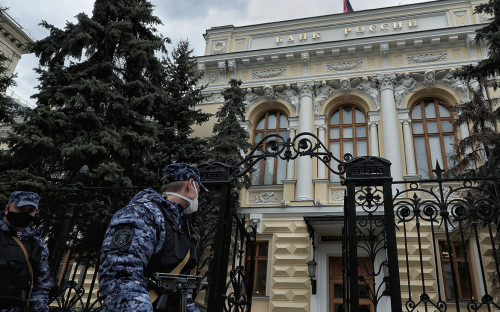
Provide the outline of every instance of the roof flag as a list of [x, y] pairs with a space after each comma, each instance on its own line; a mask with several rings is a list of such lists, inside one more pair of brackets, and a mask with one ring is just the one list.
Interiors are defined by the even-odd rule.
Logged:
[[344, 0], [344, 13], [354, 12], [354, 11], [349, 1], [350, 0]]

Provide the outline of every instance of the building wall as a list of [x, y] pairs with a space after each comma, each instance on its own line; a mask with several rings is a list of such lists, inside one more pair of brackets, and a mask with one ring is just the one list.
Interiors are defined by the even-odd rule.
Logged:
[[[242, 126], [248, 131], [253, 142], [258, 120], [268, 111], [278, 111], [288, 116], [287, 133], [291, 137], [305, 131], [318, 135], [327, 148], [329, 117], [340, 105], [353, 104], [366, 114], [368, 154], [389, 159], [394, 180], [410, 182], [421, 177], [416, 165], [411, 110], [418, 101], [428, 98], [437, 98], [452, 105], [468, 99], [466, 86], [451, 77], [455, 69], [487, 57], [487, 46], [475, 42], [475, 31], [489, 21], [487, 16], [473, 15], [475, 6], [484, 1], [446, 0], [342, 14], [329, 15], [255, 25], [214, 27], [206, 31], [206, 55], [198, 57], [198, 70], [203, 73], [201, 84], [209, 84], [204, 91], [207, 98], [201, 107], [213, 113], [224, 102], [220, 94], [231, 78], [241, 79], [247, 110]], [[331, 175], [319, 160], [303, 159], [288, 161], [285, 179], [274, 184], [253, 185], [241, 194], [241, 210], [258, 228], [258, 240], [269, 240], [269, 266], [267, 274], [268, 295], [253, 298], [253, 311], [329, 311], [328, 260], [341, 255], [341, 242], [319, 241], [316, 250], [318, 294], [312, 296], [306, 263], [312, 258], [312, 246], [303, 216], [343, 216], [345, 187], [330, 179]], [[421, 278], [419, 242], [423, 251], [423, 273], [426, 277], [426, 289], [432, 299], [437, 300], [439, 275], [435, 265], [434, 242], [430, 225], [420, 227], [420, 241], [414, 224], [409, 224], [408, 251], [405, 250], [404, 234], [399, 231], [397, 236], [403, 303], [409, 298], [405, 256], [409, 257], [411, 279]], [[341, 225], [331, 223], [315, 227], [316, 237], [340, 235]], [[410, 91], [399, 93], [406, 74], [416, 82]], [[363, 87], [363, 77], [378, 79], [374, 91]], [[462, 127], [455, 132], [457, 141], [468, 136], [468, 127]], [[200, 126], [195, 133], [210, 133], [214, 122]], [[498, 97], [500, 91], [487, 90], [489, 98]], [[323, 97], [321, 86], [330, 87], [329, 91]], [[421, 293], [421, 286], [415, 286], [411, 293]], [[381, 311], [386, 310], [389, 302], [381, 303]], [[490, 251], [485, 247], [480, 250], [485, 256]], [[489, 270], [495, 265], [486, 263]]]
[[24, 32], [24, 31], [21, 25], [14, 21], [5, 11], [0, 14], [0, 51], [6, 55], [10, 59], [10, 63], [8, 67], [7, 75], [11, 75], [14, 71], [16, 66], [22, 55], [29, 52], [28, 45], [34, 41]]

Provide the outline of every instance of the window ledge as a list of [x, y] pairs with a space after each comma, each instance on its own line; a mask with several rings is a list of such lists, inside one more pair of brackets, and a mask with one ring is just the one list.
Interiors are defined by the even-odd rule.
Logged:
[[270, 297], [266, 295], [264, 296], [265, 295], [261, 295], [253, 294], [252, 296], [252, 300], [269, 300]]

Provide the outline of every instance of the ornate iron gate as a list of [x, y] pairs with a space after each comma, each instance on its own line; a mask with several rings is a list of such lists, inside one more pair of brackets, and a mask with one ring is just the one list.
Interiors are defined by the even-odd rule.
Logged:
[[200, 164], [199, 168], [202, 182], [211, 190], [215, 190], [219, 197], [218, 202], [218, 215], [214, 238], [213, 253], [210, 269], [208, 289], [208, 312], [246, 312], [251, 310], [253, 288], [256, 230], [254, 226], [246, 224], [246, 218], [239, 216], [235, 208], [238, 198], [233, 186], [235, 180], [238, 176], [236, 167], [221, 163]]
[[[443, 179], [443, 171], [437, 163], [434, 172], [436, 178], [411, 182], [406, 189], [402, 182], [393, 182], [399, 188], [394, 196], [393, 202], [399, 248], [404, 251], [398, 260], [402, 269], [401, 281], [402, 287], [408, 295], [404, 302], [407, 311], [427, 310], [444, 311], [451, 309], [474, 312], [482, 309], [489, 311], [500, 309], [500, 285], [498, 224], [500, 212], [498, 186], [499, 177], [495, 175], [495, 167], [491, 167], [492, 177], [461, 179]], [[429, 274], [433, 268], [435, 275]]]
[[[346, 192], [345, 201], [343, 239], [345, 245], [344, 274], [344, 292], [344, 311], [360, 311], [360, 293], [367, 293], [375, 310], [379, 307], [384, 296], [390, 296], [390, 305], [392, 312], [401, 311], [402, 306], [401, 299], [397, 248], [393, 213], [390, 164], [387, 160], [377, 157], [359, 157], [352, 160], [349, 156], [344, 163]], [[368, 262], [360, 261], [359, 253], [368, 258]]]
[[[436, 164], [435, 179], [412, 181], [392, 181], [389, 161], [376, 157], [360, 157], [345, 160], [345, 181], [346, 189], [343, 237], [344, 263], [344, 311], [359, 311], [361, 295], [367, 294], [375, 310], [403, 311], [446, 311], [450, 309], [473, 312], [483, 308], [489, 311], [500, 308], [500, 285], [498, 224], [499, 214], [498, 178], [492, 168], [493, 177], [461, 179], [444, 179], [442, 169]], [[361, 261], [361, 257], [370, 258], [367, 262]]]
[[[415, 181], [392, 181], [389, 161], [376, 157], [360, 157], [353, 159], [349, 154], [339, 161], [312, 133], [300, 133], [292, 140], [274, 134], [265, 136], [240, 164], [211, 163], [199, 166], [203, 182], [212, 189], [211, 196], [216, 196], [217, 215], [212, 218], [212, 231], [198, 233], [202, 252], [213, 242], [212, 254], [207, 254], [199, 269], [210, 261], [210, 270], [204, 273], [209, 277], [206, 299], [208, 312], [251, 312], [256, 230], [243, 217], [239, 216], [235, 204], [237, 200], [232, 192], [233, 183], [261, 160], [270, 157], [292, 160], [302, 156], [315, 157], [327, 166], [332, 174], [341, 175], [346, 188], [343, 235], [344, 311], [358, 311], [360, 307], [360, 293], [366, 291], [375, 309], [405, 310], [409, 312], [429, 309], [443, 312], [452, 307], [457, 310], [500, 309], [500, 271], [498, 229], [499, 215], [498, 176], [462, 180], [444, 179], [442, 170], [437, 166], [434, 179]], [[77, 182], [65, 188], [44, 194], [46, 209], [41, 209], [41, 225], [49, 244], [51, 273], [54, 283], [51, 293], [52, 311], [99, 311], [99, 305], [95, 269], [98, 265], [101, 232], [105, 231], [112, 213], [124, 205], [140, 188], [91, 188]], [[367, 262], [360, 261], [360, 256], [371, 260]], [[207, 218], [200, 221], [210, 223]], [[334, 170], [333, 161], [338, 164]]]

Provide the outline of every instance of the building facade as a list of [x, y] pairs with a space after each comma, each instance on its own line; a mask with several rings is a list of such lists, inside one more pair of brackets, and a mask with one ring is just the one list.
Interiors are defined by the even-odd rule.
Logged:
[[23, 29], [21, 25], [17, 22], [5, 12], [0, 12], [0, 51], [10, 59], [7, 75], [13, 74], [18, 62], [23, 54], [29, 53], [28, 45], [33, 42], [33, 41]]
[[[390, 161], [392, 178], [408, 189], [412, 181], [436, 178], [436, 163], [445, 170], [452, 168], [456, 142], [470, 135], [467, 125], [454, 130], [452, 105], [469, 99], [469, 89], [465, 83], [453, 77], [455, 69], [487, 57], [488, 45], [476, 42], [475, 31], [489, 22], [489, 16], [473, 15], [474, 7], [484, 1], [464, 0], [445, 0], [356, 12], [236, 27], [229, 25], [206, 30], [206, 55], [198, 57], [198, 69], [203, 74], [201, 84], [206, 84], [203, 110], [214, 113], [223, 101], [221, 93], [231, 78], [241, 79], [245, 94], [246, 118], [242, 125], [249, 132], [253, 145], [267, 135], [276, 134], [293, 139], [298, 133], [311, 132], [340, 160], [346, 152], [355, 156], [379, 156]], [[321, 311], [339, 311], [342, 303], [342, 233], [345, 186], [341, 185], [339, 176], [334, 174], [317, 158], [300, 157], [292, 162], [271, 158], [260, 161], [252, 175], [252, 186], [242, 192], [241, 210], [257, 228], [257, 244], [256, 269], [252, 311], [294, 312]], [[439, 302], [453, 301], [465, 305], [465, 297], [479, 299], [485, 287], [480, 280], [471, 276], [480, 274], [473, 266], [483, 253], [491, 252], [491, 248], [475, 249], [463, 257], [471, 267], [461, 271], [471, 282], [460, 290], [461, 299], [454, 298], [446, 281], [450, 278], [446, 256], [453, 251], [438, 248], [445, 233], [442, 227], [435, 236], [432, 225], [418, 231], [418, 240], [408, 240], [403, 232], [397, 233], [399, 258], [401, 279], [403, 304], [412, 298], [409, 281], [425, 274], [432, 278], [424, 292]], [[308, 262], [314, 257], [316, 264], [316, 294], [311, 294], [311, 279], [308, 273]], [[360, 297], [361, 311], [375, 311], [374, 305]], [[390, 310], [383, 298], [375, 310]], [[491, 90], [487, 90], [489, 99], [499, 97]], [[208, 129], [203, 128], [194, 133], [200, 135]], [[411, 250], [420, 250], [406, 259]], [[422, 248], [425, 257], [433, 256], [422, 262]], [[313, 247], [311, 232], [316, 240]]]
[[[13, 74], [18, 63], [22, 55], [29, 53], [28, 45], [34, 42], [27, 33], [23, 30], [22, 26], [18, 23], [4, 11], [0, 11], [0, 52], [4, 54], [9, 60], [7, 66], [7, 70], [6, 75], [9, 76]], [[8, 132], [10, 131], [10, 126], [5, 124], [0, 124], [0, 137], [6, 137]], [[29, 106], [28, 103], [11, 92], [8, 96], [23, 106]]]

